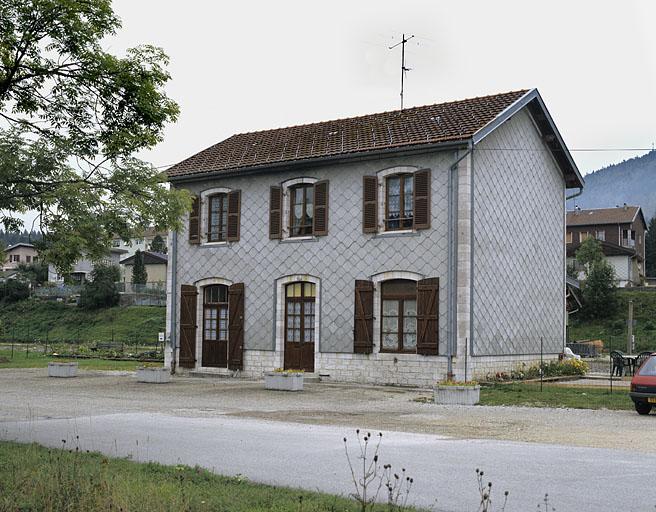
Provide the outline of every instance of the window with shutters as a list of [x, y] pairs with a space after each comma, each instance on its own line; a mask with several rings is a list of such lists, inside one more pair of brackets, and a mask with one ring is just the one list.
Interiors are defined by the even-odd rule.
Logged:
[[394, 233], [409, 232], [430, 228], [431, 174], [430, 169], [419, 169], [409, 166], [398, 166], [393, 168], [382, 170], [375, 175], [363, 177], [362, 212], [362, 227], [364, 233], [379, 233], [390, 232]]
[[270, 187], [269, 206], [269, 235], [270, 239], [286, 240], [284, 239], [302, 240], [328, 235], [328, 181], [305, 177], [291, 179], [281, 184]]
[[228, 212], [228, 205], [227, 194], [223, 193], [213, 195], [208, 198], [208, 221], [207, 242], [219, 242], [226, 241]]
[[417, 286], [415, 281], [399, 279], [382, 282], [381, 291], [381, 352], [416, 352], [417, 348]]
[[194, 243], [219, 245], [239, 241], [240, 231], [241, 191], [221, 187], [206, 190], [201, 192], [197, 208], [197, 215], [193, 220], [193, 225], [190, 217], [190, 230], [196, 226], [205, 226], [194, 237], [190, 235], [190, 239], [198, 240]]

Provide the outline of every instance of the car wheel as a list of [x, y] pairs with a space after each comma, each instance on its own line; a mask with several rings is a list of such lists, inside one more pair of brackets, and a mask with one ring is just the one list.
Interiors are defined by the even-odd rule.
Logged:
[[635, 408], [639, 415], [648, 415], [652, 409], [652, 405], [642, 402], [636, 402], [635, 404]]

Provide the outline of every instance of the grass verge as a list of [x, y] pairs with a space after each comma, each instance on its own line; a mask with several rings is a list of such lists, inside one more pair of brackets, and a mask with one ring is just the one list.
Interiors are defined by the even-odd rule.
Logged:
[[[228, 511], [233, 512], [296, 511], [309, 512], [332, 511], [357, 511], [356, 503], [346, 498], [314, 492], [256, 484], [241, 477], [218, 476], [204, 469], [185, 466], [165, 466], [154, 463], [137, 463], [124, 459], [111, 459], [97, 453], [83, 453], [76, 450], [49, 449], [36, 445], [27, 445], [0, 441], [0, 511], [31, 510], [65, 511], [72, 510], [83, 512], [100, 510], [133, 511]], [[388, 510], [386, 506], [379, 506], [376, 511]]]
[[119, 361], [99, 359], [65, 359], [48, 356], [45, 356], [41, 353], [30, 351], [26, 353], [25, 346], [16, 346], [12, 357], [11, 350], [4, 349], [0, 350], [0, 370], [4, 368], [45, 368], [50, 361], [59, 362], [63, 360], [70, 361], [77, 361], [80, 369], [93, 370], [128, 370], [132, 371], [144, 364], [137, 361]]
[[628, 388], [614, 388], [612, 395], [607, 388], [557, 385], [545, 384], [540, 392], [540, 384], [518, 383], [515, 384], [497, 384], [481, 387], [480, 405], [502, 405], [511, 406], [592, 409], [631, 410], [635, 407], [628, 394]]

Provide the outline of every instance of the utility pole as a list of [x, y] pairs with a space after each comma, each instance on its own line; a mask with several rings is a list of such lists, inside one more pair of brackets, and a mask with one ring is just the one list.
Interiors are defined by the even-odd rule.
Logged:
[[627, 348], [627, 353], [633, 353], [633, 307], [634, 305], [632, 300], [628, 300], [628, 325]]
[[403, 110], [404, 83], [404, 78], [405, 72], [412, 70], [405, 67], [405, 44], [410, 40], [416, 36], [412, 35], [407, 38], [406, 39], [405, 34], [402, 34], [402, 41], [392, 46], [387, 48], [391, 50], [395, 48], [400, 45], [402, 46], [401, 67], [401, 83], [400, 100], [401, 110]]

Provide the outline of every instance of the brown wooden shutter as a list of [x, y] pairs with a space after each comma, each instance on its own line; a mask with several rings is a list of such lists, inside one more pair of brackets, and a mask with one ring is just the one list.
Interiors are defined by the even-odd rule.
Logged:
[[227, 241], [231, 242], [238, 241], [240, 237], [240, 218], [241, 196], [241, 191], [239, 190], [228, 193], [228, 207], [227, 230]]
[[189, 243], [194, 244], [200, 244], [200, 197], [194, 196], [192, 204], [192, 208], [189, 215]]
[[228, 327], [229, 331], [228, 340], [228, 368], [232, 370], [243, 370], [243, 364], [244, 326], [244, 283], [235, 283], [229, 287], [228, 293], [229, 297], [229, 322]]
[[316, 236], [324, 236], [328, 234], [328, 216], [329, 194], [329, 187], [327, 179], [322, 181], [319, 181], [314, 184], [314, 195], [313, 218], [313, 234]]
[[198, 293], [196, 287], [191, 285], [181, 285], [181, 292], [180, 317], [180, 329], [179, 366], [186, 368], [194, 368], [196, 361], [196, 332], [197, 328], [196, 321], [197, 299]]
[[414, 229], [426, 229], [430, 228], [431, 206], [431, 173], [430, 169], [425, 169], [415, 172], [414, 179]]
[[376, 233], [378, 221], [377, 215], [378, 211], [378, 178], [375, 176], [364, 176], [363, 181], [363, 233]]
[[369, 354], [373, 352], [373, 323], [374, 319], [373, 310], [373, 306], [374, 286], [373, 282], [364, 280], [355, 280], [355, 299], [354, 322], [354, 353], [358, 353]]
[[438, 355], [438, 326], [439, 304], [439, 278], [430, 278], [418, 281], [417, 286], [417, 353], [424, 355]]
[[270, 189], [270, 200], [269, 223], [269, 235], [270, 239], [280, 239], [282, 235], [282, 188], [279, 186], [272, 186]]

